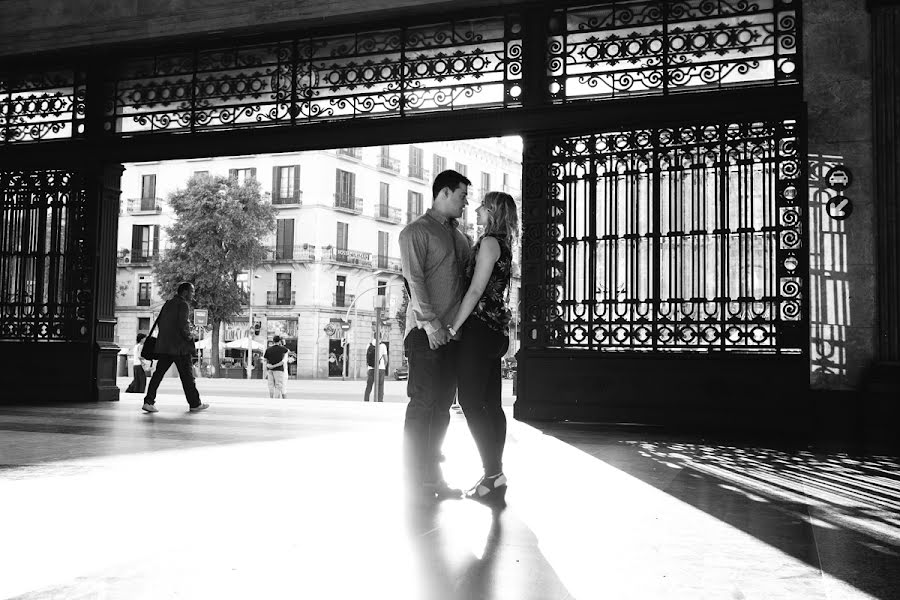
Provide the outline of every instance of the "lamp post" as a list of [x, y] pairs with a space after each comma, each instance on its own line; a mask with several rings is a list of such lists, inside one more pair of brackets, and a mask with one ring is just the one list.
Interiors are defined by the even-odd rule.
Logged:
[[253, 328], [253, 281], [255, 277], [253, 265], [250, 265], [248, 280], [249, 281], [248, 300], [248, 321], [247, 336], [246, 359], [246, 365], [245, 365], [248, 381], [251, 377], [251, 373], [250, 356], [251, 356], [250, 343], [251, 339], [250, 334]]
[[[344, 322], [348, 322], [351, 310], [355, 310], [356, 303], [362, 295], [370, 291], [381, 289], [378, 285], [366, 289], [356, 295], [347, 310], [345, 314]], [[345, 334], [344, 349], [344, 368], [342, 372], [342, 378], [346, 380], [349, 370], [347, 353], [348, 341], [347, 343], [348, 336]], [[375, 306], [376, 314], [376, 333], [380, 335], [380, 317], [384, 302], [382, 299], [382, 309], [378, 308], [377, 299]], [[396, 280], [383, 287], [386, 291], [394, 288], [397, 285]], [[376, 357], [378, 357], [380, 347], [376, 344]], [[380, 345], [380, 338], [376, 340]]]

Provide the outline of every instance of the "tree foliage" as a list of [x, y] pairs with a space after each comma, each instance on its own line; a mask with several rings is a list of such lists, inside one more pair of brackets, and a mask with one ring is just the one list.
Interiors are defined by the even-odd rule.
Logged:
[[180, 282], [187, 281], [195, 285], [195, 307], [209, 310], [209, 321], [212, 328], [212, 361], [217, 373], [219, 364], [218, 349], [219, 327], [221, 323], [229, 323], [240, 313], [244, 295], [237, 281], [238, 275], [265, 258], [266, 250], [263, 241], [275, 231], [275, 208], [268, 202], [263, 200], [258, 182], [249, 180], [240, 185], [236, 179], [218, 176], [198, 175], [188, 180], [186, 187], [175, 191], [167, 201], [176, 216], [174, 224], [166, 229], [168, 240], [166, 248], [153, 267], [154, 277], [164, 297], [172, 296]]

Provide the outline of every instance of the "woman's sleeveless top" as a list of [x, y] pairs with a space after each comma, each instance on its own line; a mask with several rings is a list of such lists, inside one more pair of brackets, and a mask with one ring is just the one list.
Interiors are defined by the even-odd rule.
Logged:
[[[498, 241], [500, 248], [500, 255], [494, 266], [489, 280], [481, 297], [473, 310], [471, 316], [480, 320], [488, 325], [491, 329], [508, 335], [508, 326], [511, 316], [511, 312], [507, 306], [506, 295], [510, 281], [512, 269], [512, 251], [505, 236], [490, 235]], [[472, 260], [469, 264], [468, 273], [468, 280], [472, 281], [476, 260]], [[476, 244], [473, 250], [473, 257], [477, 257], [483, 237]]]

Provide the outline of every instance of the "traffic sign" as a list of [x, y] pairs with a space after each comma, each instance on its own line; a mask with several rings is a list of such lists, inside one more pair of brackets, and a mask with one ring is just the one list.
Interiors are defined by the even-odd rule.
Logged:
[[853, 180], [851, 171], [843, 165], [838, 165], [829, 169], [825, 176], [825, 181], [829, 187], [838, 191], [842, 191], [846, 189], [851, 185]]
[[826, 208], [828, 216], [837, 221], [842, 221], [848, 218], [853, 213], [853, 205], [850, 199], [844, 196], [836, 196], [828, 201], [826, 205]]
[[329, 336], [333, 336], [336, 332], [337, 330], [334, 324], [330, 322], [325, 325], [324, 330], [325, 334]]
[[194, 322], [195, 326], [202, 327], [206, 327], [208, 324], [208, 309], [194, 309]]

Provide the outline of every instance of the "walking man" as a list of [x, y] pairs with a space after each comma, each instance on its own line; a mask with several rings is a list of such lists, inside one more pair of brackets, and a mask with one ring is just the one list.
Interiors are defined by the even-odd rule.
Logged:
[[449, 408], [456, 393], [455, 344], [445, 326], [453, 323], [462, 297], [466, 290], [465, 274], [470, 256], [469, 240], [457, 229], [457, 222], [467, 204], [468, 179], [457, 171], [447, 170], [437, 175], [433, 183], [433, 205], [426, 213], [405, 227], [399, 237], [403, 273], [407, 283], [410, 296], [404, 343], [410, 365], [407, 392], [409, 399], [404, 426], [404, 451], [410, 499], [415, 502], [427, 502], [461, 495], [461, 491], [450, 488], [443, 478], [440, 467], [441, 450], [450, 420]]
[[160, 327], [155, 349], [157, 356], [157, 365], [149, 384], [142, 409], [149, 413], [159, 412], [154, 403], [158, 387], [163, 377], [172, 364], [176, 364], [186, 399], [192, 412], [205, 410], [210, 406], [200, 401], [199, 393], [196, 387], [191, 361], [191, 357], [194, 351], [194, 341], [189, 322], [190, 306], [194, 293], [194, 285], [188, 282], [183, 282], [178, 286], [176, 295], [165, 303], [154, 326]]
[[264, 356], [266, 376], [268, 384], [270, 398], [285, 398], [285, 384], [288, 349], [281, 344], [281, 338], [278, 334], [273, 337], [273, 345], [266, 349]]
[[[368, 403], [376, 376], [378, 377], [378, 398], [374, 401], [379, 402], [383, 402], [384, 390], [384, 382], [387, 368], [388, 352], [386, 344], [382, 342], [377, 353], [375, 349], [375, 339], [372, 339], [366, 353], [367, 371], [367, 383], [364, 394], [364, 401]], [[378, 357], [376, 370], [376, 353]]]

